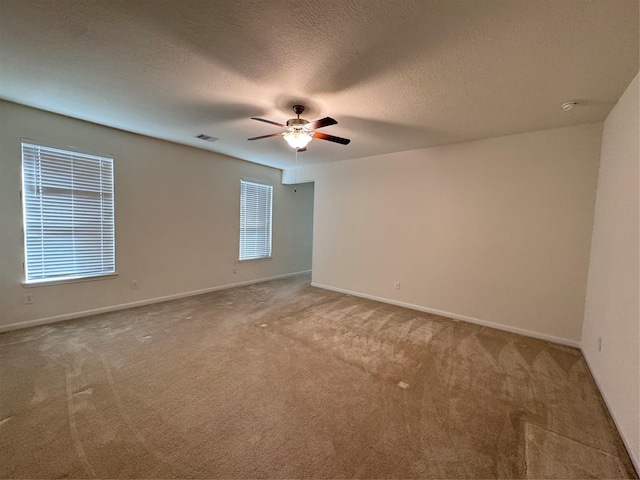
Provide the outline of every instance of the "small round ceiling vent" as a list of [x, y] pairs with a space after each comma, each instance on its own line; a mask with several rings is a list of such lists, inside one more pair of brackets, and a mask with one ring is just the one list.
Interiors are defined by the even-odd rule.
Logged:
[[577, 100], [571, 100], [573, 101], [569, 101], [562, 104], [561, 107], [564, 111], [568, 111], [572, 110], [575, 106], [579, 105], [581, 103]]

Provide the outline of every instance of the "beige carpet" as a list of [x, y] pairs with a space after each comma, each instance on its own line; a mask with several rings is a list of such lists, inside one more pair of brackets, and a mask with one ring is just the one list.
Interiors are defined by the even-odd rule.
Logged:
[[308, 276], [301, 276], [0, 335], [0, 475], [4, 478], [598, 478], [635, 478], [634, 470], [579, 351], [559, 345], [310, 287]]

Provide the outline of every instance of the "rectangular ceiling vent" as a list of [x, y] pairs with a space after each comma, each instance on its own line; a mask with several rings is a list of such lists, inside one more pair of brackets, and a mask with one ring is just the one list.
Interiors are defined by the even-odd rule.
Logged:
[[197, 136], [195, 137], [209, 142], [213, 142], [220, 139], [218, 139], [218, 138], [204, 134], [195, 135]]

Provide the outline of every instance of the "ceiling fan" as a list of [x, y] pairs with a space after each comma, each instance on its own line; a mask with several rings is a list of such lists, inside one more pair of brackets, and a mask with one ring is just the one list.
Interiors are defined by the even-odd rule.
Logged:
[[289, 145], [294, 148], [299, 152], [306, 151], [307, 144], [314, 138], [326, 140], [344, 145], [350, 144], [350, 139], [329, 135], [314, 130], [339, 123], [334, 118], [327, 117], [311, 122], [305, 119], [301, 119], [300, 116], [306, 108], [301, 105], [294, 105], [293, 110], [297, 117], [287, 121], [286, 125], [261, 118], [251, 117], [255, 120], [275, 125], [285, 129], [285, 132], [276, 133], [250, 138], [250, 141], [277, 136], [283, 136]]

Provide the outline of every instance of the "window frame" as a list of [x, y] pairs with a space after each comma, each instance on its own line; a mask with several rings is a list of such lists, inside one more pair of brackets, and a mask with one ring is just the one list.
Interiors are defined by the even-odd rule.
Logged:
[[[239, 249], [237, 259], [238, 262], [247, 262], [272, 259], [273, 257], [273, 185], [264, 182], [242, 178], [240, 181], [240, 203], [239, 226]], [[265, 187], [268, 191], [268, 205], [265, 206], [267, 211], [265, 216], [268, 217], [267, 235], [268, 245], [265, 255], [247, 256], [242, 253], [250, 248], [245, 245], [243, 249], [243, 240], [246, 234], [246, 206], [242, 204], [246, 201], [245, 192], [245, 185], [251, 185], [259, 187]], [[253, 241], [254, 245], [260, 244], [260, 241]], [[256, 229], [261, 228], [257, 225]]]
[[[20, 144], [21, 166], [21, 183], [23, 262], [23, 287], [34, 287], [53, 284], [91, 281], [116, 277], [115, 180], [115, 162], [113, 156], [70, 147], [48, 144], [37, 140], [22, 138]], [[50, 259], [31, 263], [29, 255], [38, 252], [46, 259], [45, 241], [58, 235], [63, 239], [62, 250], [69, 257], [60, 257], [62, 265], [57, 275]], [[75, 232], [81, 214], [89, 214], [89, 226], [93, 228], [91, 233], [83, 238]], [[58, 232], [46, 234], [41, 232], [53, 224], [51, 217], [46, 218], [47, 214], [60, 214], [62, 219]], [[44, 165], [48, 168], [59, 168], [62, 174], [50, 174], [48, 187], [43, 180], [43, 157], [48, 157], [49, 162]], [[43, 202], [47, 200], [51, 202], [48, 212], [36, 211], [29, 204], [35, 201]], [[95, 190], [89, 189], [81, 161], [89, 164], [89, 182], [94, 182]], [[30, 233], [35, 220], [40, 222], [41, 233]], [[90, 269], [91, 263], [99, 258], [102, 267]], [[77, 214], [71, 213], [76, 207], [76, 201], [81, 206]], [[32, 247], [34, 240], [41, 243], [39, 249]], [[74, 166], [81, 168], [74, 175]], [[42, 189], [48, 189], [50, 193], [44, 194]], [[103, 172], [108, 173], [106, 178], [102, 178]], [[84, 250], [79, 254], [75, 248]], [[81, 186], [75, 186], [80, 179]], [[88, 238], [90, 246], [85, 245]], [[92, 201], [86, 202], [90, 196]], [[64, 204], [60, 208], [57, 203]]]

